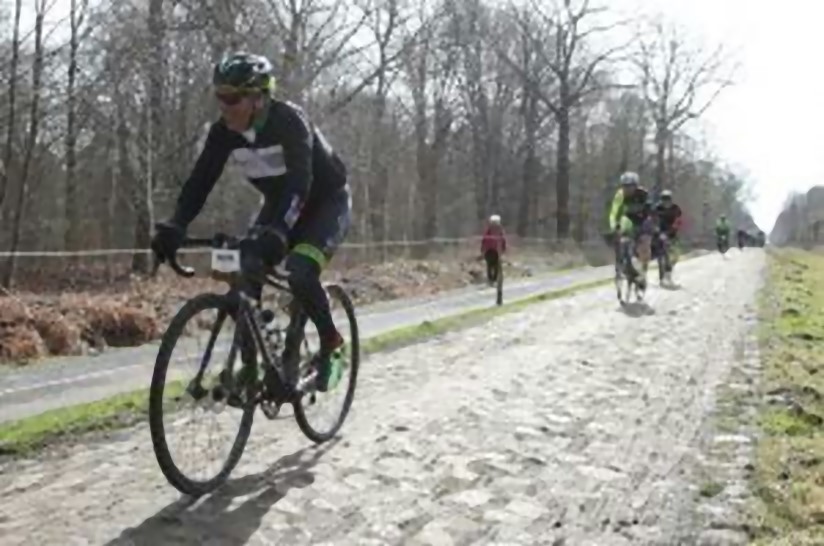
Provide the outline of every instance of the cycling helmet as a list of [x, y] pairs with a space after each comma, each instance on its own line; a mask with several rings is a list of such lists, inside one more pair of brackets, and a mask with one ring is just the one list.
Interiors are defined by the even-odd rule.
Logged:
[[661, 198], [664, 199], [672, 199], [672, 193], [670, 190], [666, 189], [661, 192]]
[[220, 88], [227, 88], [232, 91], [255, 91], [268, 92], [274, 89], [275, 81], [272, 64], [266, 57], [242, 52], [236, 52], [226, 57], [215, 65], [213, 73], [213, 85]]
[[622, 186], [637, 186], [639, 183], [639, 177], [637, 173], [629, 171], [623, 173], [620, 178], [620, 182]]
[[500, 216], [496, 214], [494, 214], [489, 217], [489, 222], [495, 224], [500, 224], [501, 220]]

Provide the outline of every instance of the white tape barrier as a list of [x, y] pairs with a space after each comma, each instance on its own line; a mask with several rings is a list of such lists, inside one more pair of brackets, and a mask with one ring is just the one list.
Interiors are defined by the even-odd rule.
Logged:
[[[0, 258], [17, 257], [83, 257], [129, 255], [151, 255], [152, 251], [148, 249], [95, 249], [91, 250], [69, 251], [20, 251], [14, 252], [0, 251]], [[353, 243], [344, 243], [339, 247], [343, 249], [361, 249], [387, 247], [408, 247], [432, 244], [450, 244], [477, 243], [481, 241], [481, 236], [458, 238], [435, 238], [427, 240], [410, 240], [375, 242]], [[554, 239], [526, 237], [522, 238], [511, 236], [507, 236], [507, 245], [514, 248], [523, 245], [551, 245], [559, 243]], [[211, 252], [209, 248], [185, 249], [179, 249], [179, 253], [196, 254]], [[574, 244], [578, 247], [593, 245], [602, 245], [603, 241], [599, 238]], [[682, 240], [682, 244], [695, 242], [691, 240]]]
[[[92, 250], [68, 251], [20, 251], [14, 252], [0, 251], [0, 257], [80, 257], [103, 256], [151, 254], [151, 249], [96, 249]], [[483, 238], [479, 236], [460, 238], [436, 238], [429, 240], [370, 242], [362, 243], [343, 243], [339, 248], [346, 249], [357, 249], [387, 247], [406, 247], [433, 244], [454, 244], [478, 242]], [[550, 242], [549, 240], [528, 238], [520, 239], [513, 238], [509, 244], [521, 242], [539, 243]], [[201, 253], [210, 252], [206, 247], [197, 249], [181, 249], [179, 253]]]

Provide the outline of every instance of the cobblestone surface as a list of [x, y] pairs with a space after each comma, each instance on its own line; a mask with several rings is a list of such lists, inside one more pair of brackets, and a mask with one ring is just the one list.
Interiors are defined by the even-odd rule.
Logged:
[[542, 544], [563, 545], [685, 544], [709, 543], [728, 528], [708, 528], [697, 498], [701, 479], [696, 471], [707, 443], [708, 420], [715, 410], [717, 392], [736, 365], [742, 341], [751, 337], [754, 298], [765, 256], [755, 251], [723, 258], [713, 254], [681, 276], [681, 290], [651, 289], [643, 312], [619, 311], [612, 286], [535, 306], [476, 327], [367, 360], [363, 365], [354, 406], [338, 440], [313, 448], [289, 418], [270, 422], [258, 416], [243, 459], [225, 488], [196, 502], [182, 497], [163, 479], [153, 454], [147, 425], [127, 430], [109, 442], [75, 446], [42, 459], [11, 463], [0, 469], [0, 543], [5, 545], [314, 544], [386, 545]]

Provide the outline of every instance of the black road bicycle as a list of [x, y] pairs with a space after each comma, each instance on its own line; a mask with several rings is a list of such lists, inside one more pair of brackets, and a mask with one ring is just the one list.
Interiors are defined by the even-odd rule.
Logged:
[[[161, 470], [169, 482], [182, 493], [197, 496], [209, 493], [224, 483], [240, 459], [250, 435], [255, 409], [259, 406], [266, 417], [274, 420], [283, 404], [291, 403], [299, 429], [313, 442], [322, 443], [334, 437], [341, 427], [353, 402], [359, 365], [359, 339], [354, 307], [344, 288], [334, 284], [323, 285], [325, 290], [339, 330], [347, 337], [340, 325], [347, 321], [349, 330], [344, 359], [339, 353], [332, 381], [336, 386], [321, 394], [315, 387], [317, 372], [309, 357], [309, 335], [302, 331], [307, 319], [297, 320], [301, 311], [293, 297], [288, 305], [277, 306], [275, 311], [263, 308], [260, 300], [249, 297], [244, 289], [247, 279], [241, 269], [239, 238], [219, 233], [211, 238], [187, 238], [182, 246], [188, 248], [212, 248], [212, 277], [228, 283], [227, 293], [202, 293], [185, 302], [171, 321], [161, 340], [152, 377], [149, 400], [149, 422], [154, 451]], [[168, 434], [182, 428], [187, 416], [210, 416], [214, 426], [232, 417], [240, 417], [236, 432], [229, 433], [226, 444], [231, 445], [218, 462], [217, 468], [200, 476], [193, 476], [180, 468], [186, 457], [173, 457]], [[198, 364], [194, 377], [188, 380], [174, 379], [178, 374], [169, 368], [176, 346], [190, 346], [206, 336], [198, 333], [205, 323], [196, 317], [204, 312], [215, 314], [202, 357], [187, 359]], [[319, 400], [343, 391], [345, 395], [329, 426], [320, 428], [311, 422], [310, 414]], [[299, 324], [300, 332], [292, 332], [292, 340], [298, 339], [297, 358], [283, 359], [282, 351], [287, 341], [290, 326], [279, 326], [278, 315], [289, 317], [292, 329]], [[289, 299], [288, 275], [276, 269], [267, 272], [265, 284], [278, 290], [282, 298]], [[181, 266], [173, 257], [168, 264], [179, 276], [192, 277], [195, 269]], [[217, 343], [218, 334], [232, 322], [231, 342]], [[209, 361], [220, 352], [226, 352], [225, 360], [215, 369], [209, 369]], [[200, 449], [191, 457], [201, 462], [206, 454]], [[217, 444], [210, 434], [207, 448]], [[235, 364], [239, 353], [241, 364]], [[174, 420], [168, 424], [163, 418]]]
[[717, 236], [717, 246], [718, 250], [722, 256], [725, 256], [729, 248], [729, 234], [722, 234]]
[[647, 272], [645, 267], [640, 271], [634, 271], [631, 261], [634, 250], [634, 246], [631, 238], [625, 235], [617, 235], [615, 239], [616, 251], [616, 255], [615, 282], [617, 297], [621, 306], [627, 306], [634, 290], [636, 302], [643, 302], [646, 291], [646, 280]]
[[672, 268], [670, 252], [670, 246], [671, 244], [668, 236], [664, 232], [656, 234], [657, 245], [655, 249], [659, 275], [659, 284], [663, 286], [664, 284], [668, 282], [672, 285]]

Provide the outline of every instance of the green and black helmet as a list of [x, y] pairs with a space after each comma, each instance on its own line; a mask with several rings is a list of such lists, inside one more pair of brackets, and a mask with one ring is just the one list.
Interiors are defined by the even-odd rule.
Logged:
[[214, 66], [213, 83], [215, 87], [237, 92], [250, 91], [270, 92], [274, 90], [275, 82], [272, 63], [264, 56], [251, 54], [243, 52], [236, 52], [226, 57]]

